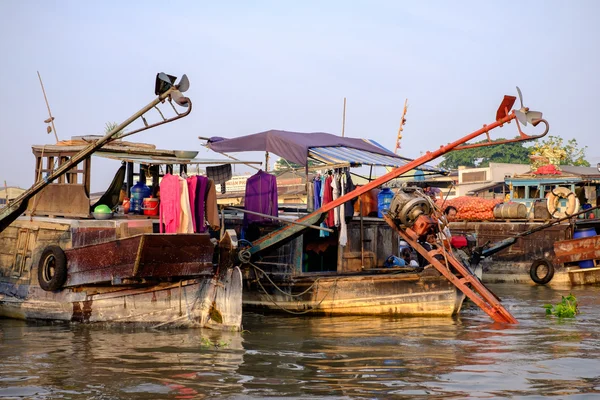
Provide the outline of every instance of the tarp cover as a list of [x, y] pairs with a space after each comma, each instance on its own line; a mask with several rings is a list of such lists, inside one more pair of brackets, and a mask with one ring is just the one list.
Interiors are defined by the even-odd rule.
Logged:
[[327, 147], [338, 146], [357, 149], [388, 156], [397, 157], [394, 153], [382, 147], [374, 145], [362, 139], [341, 137], [332, 134], [319, 132], [313, 133], [304, 133], [275, 130], [271, 130], [263, 132], [249, 135], [236, 138], [228, 139], [220, 137], [213, 137], [209, 139], [207, 146], [214, 151], [223, 153], [249, 151], [267, 151], [283, 158], [291, 162], [304, 166], [307, 164], [308, 154], [308, 149], [314, 147]]

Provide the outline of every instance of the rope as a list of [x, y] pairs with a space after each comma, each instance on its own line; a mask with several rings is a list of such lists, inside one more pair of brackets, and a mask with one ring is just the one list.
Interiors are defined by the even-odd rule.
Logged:
[[303, 295], [310, 291], [314, 286], [321, 278], [319, 276], [311, 285], [311, 286], [301, 293], [297, 294], [290, 294], [284, 291], [277, 286], [274, 282], [267, 274], [266, 272], [254, 264], [252, 263], [247, 263], [257, 270], [261, 272], [274, 287], [280, 292], [285, 295], [293, 298], [302, 296]]
[[[257, 279], [257, 282], [265, 294], [274, 305], [280, 309], [288, 313], [295, 315], [301, 315], [306, 314], [315, 310], [319, 308], [322, 303], [337, 286], [338, 279], [334, 280], [334, 284], [323, 298], [319, 301], [317, 305], [311, 308], [304, 311], [299, 312], [287, 309], [276, 302], [275, 300], [266, 290], [259, 279]], [[317, 278], [310, 287], [303, 292], [299, 294], [293, 295], [285, 292], [280, 289], [269, 277], [264, 271], [252, 263], [247, 263], [254, 268], [262, 273], [270, 282], [276, 289], [282, 293], [287, 296], [293, 297], [297, 297], [307, 293], [308, 291], [312, 289], [315, 285], [321, 278]]]

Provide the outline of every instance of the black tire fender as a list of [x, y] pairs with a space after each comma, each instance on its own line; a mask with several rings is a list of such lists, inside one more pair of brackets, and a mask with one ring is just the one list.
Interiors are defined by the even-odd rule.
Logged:
[[51, 245], [45, 248], [42, 253], [38, 263], [38, 281], [41, 288], [46, 291], [56, 291], [62, 288], [67, 278], [67, 272], [66, 257], [64, 251], [59, 246]]
[[[555, 270], [554, 265], [549, 260], [545, 259], [536, 259], [532, 264], [530, 268], [530, 276], [533, 281], [537, 284], [544, 285], [550, 282], [554, 276]], [[537, 274], [540, 267], [547, 267], [547, 272], [545, 276], [541, 277]]]

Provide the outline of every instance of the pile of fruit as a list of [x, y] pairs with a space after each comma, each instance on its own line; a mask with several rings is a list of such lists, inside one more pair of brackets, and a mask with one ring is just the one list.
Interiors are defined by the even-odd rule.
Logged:
[[443, 210], [448, 206], [454, 206], [458, 211], [456, 218], [460, 220], [489, 220], [494, 219], [493, 210], [496, 205], [502, 203], [502, 199], [486, 199], [477, 197], [462, 196], [446, 201], [437, 200], [435, 204]]
[[555, 174], [556, 175], [560, 175], [561, 173], [560, 169], [559, 171], [556, 166], [552, 164], [547, 164], [549, 165], [543, 165], [536, 169], [533, 173], [537, 175], [542, 174], [547, 175], [551, 175]]

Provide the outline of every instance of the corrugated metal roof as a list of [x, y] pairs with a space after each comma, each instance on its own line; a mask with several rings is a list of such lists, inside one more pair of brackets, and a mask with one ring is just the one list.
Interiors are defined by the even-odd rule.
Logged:
[[[393, 155], [384, 155], [356, 149], [343, 147], [313, 147], [309, 149], [309, 158], [321, 163], [331, 165], [348, 165], [352, 167], [362, 165], [384, 166], [391, 167], [400, 167], [405, 165], [412, 160]], [[443, 174], [449, 172], [443, 169], [437, 168], [425, 164], [418, 167], [417, 169], [425, 171]], [[373, 141], [369, 142], [382, 148], [382, 146]]]
[[259, 165], [263, 162], [236, 160], [207, 159], [175, 157], [127, 154], [103, 151], [99, 151], [93, 155], [95, 156], [122, 161], [142, 164], [147, 165], [170, 164], [188, 164], [209, 165], [232, 164], [254, 164]]

